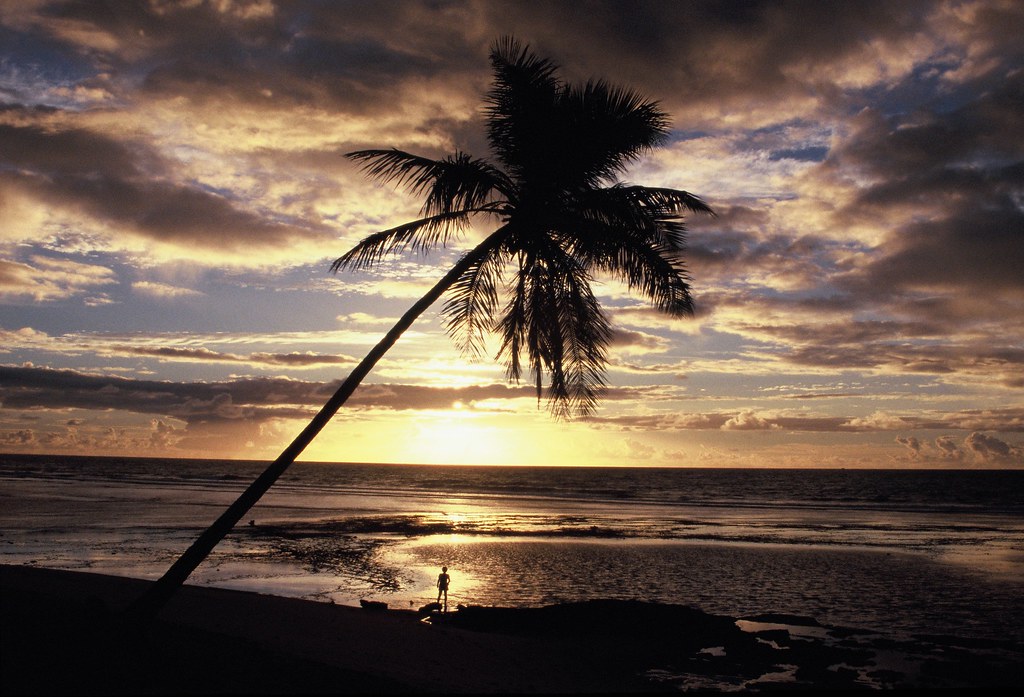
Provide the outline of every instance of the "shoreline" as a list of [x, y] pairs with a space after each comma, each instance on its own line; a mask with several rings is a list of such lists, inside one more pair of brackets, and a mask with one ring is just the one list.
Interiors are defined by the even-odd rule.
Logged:
[[522, 609], [468, 606], [424, 621], [412, 610], [377, 611], [241, 591], [185, 585], [143, 637], [130, 636], [119, 622], [120, 611], [148, 585], [148, 580], [4, 564], [0, 569], [2, 597], [2, 694], [364, 694], [465, 693], [516, 694], [679, 692], [686, 689], [729, 690], [921, 688], [1010, 690], [1024, 679], [1024, 647], [1013, 643], [925, 635], [900, 644], [868, 630], [821, 626], [812, 618], [775, 615], [735, 618], [709, 614], [691, 607], [631, 601], [595, 601]]

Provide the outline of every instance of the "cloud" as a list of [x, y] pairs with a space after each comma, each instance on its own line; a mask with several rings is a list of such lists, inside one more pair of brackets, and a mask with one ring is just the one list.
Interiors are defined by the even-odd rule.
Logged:
[[[144, 88], [149, 94], [247, 104], [275, 101], [295, 105], [319, 103], [351, 113], [391, 110], [425, 81], [463, 83], [476, 87], [486, 75], [486, 48], [495, 36], [510, 33], [530, 39], [542, 53], [556, 56], [574, 80], [598, 74], [663, 94], [670, 108], [696, 123], [784, 121], [796, 112], [837, 99], [839, 90], [895, 82], [928, 57], [941, 37], [964, 35], [966, 29], [983, 23], [992, 27], [1012, 26], [1012, 8], [960, 20], [940, 3], [889, 3], [874, 0], [829, 8], [802, 2], [796, 12], [768, 3], [692, 2], [681, 4], [644, 1], [630, 3], [604, 2], [509, 5], [494, 1], [449, 4], [356, 2], [343, 5], [244, 3], [132, 4], [119, 9], [116, 23], [88, 3], [62, 3], [16, 14], [11, 21], [23, 31], [40, 32], [114, 71], [135, 63], [153, 66], [145, 75]], [[976, 28], [977, 36], [961, 36], [977, 45], [976, 62], [1013, 44]], [[769, 106], [788, 106], [790, 111], [772, 114]]]
[[153, 449], [164, 449], [174, 446], [181, 438], [185, 429], [180, 429], [159, 419], [154, 419], [151, 421], [152, 427], [152, 431], [149, 444]]
[[47, 346], [50, 342], [50, 336], [44, 332], [39, 331], [30, 327], [25, 327], [15, 330], [10, 330], [0, 327], [0, 351], [7, 351], [18, 348], [34, 348], [38, 349]]
[[744, 410], [725, 421], [720, 428], [724, 430], [773, 430], [781, 428], [781, 426], [769, 419], [757, 414], [752, 410]]
[[96, 288], [117, 283], [116, 274], [107, 267], [68, 260], [61, 260], [34, 255], [27, 263], [0, 260], [0, 297], [5, 296], [14, 300], [29, 300], [35, 302], [53, 302], [93, 292]]
[[[982, 429], [1010, 433], [1024, 433], [1024, 408], [1011, 407], [1002, 409], [937, 412], [922, 416], [916, 414], [896, 414], [878, 411], [868, 416], [845, 416], [803, 411], [756, 412], [752, 409], [699, 412], [674, 412], [594, 416], [587, 419], [594, 427], [627, 430], [669, 431], [690, 430], [778, 430], [796, 433], [870, 433], [900, 430], [954, 430], [969, 431]], [[633, 398], [639, 398], [643, 393], [638, 391]]]
[[625, 353], [639, 353], [662, 352], [667, 351], [671, 343], [662, 337], [635, 330], [620, 328], [613, 328], [609, 345], [614, 351]]
[[33, 445], [39, 441], [35, 431], [31, 429], [19, 429], [12, 431], [0, 431], [0, 444], [10, 447], [20, 447]]
[[898, 436], [896, 441], [910, 450], [912, 458], [926, 462], [950, 462], [958, 465], [968, 461], [980, 466], [1024, 466], [1024, 446], [1010, 443], [1000, 438], [973, 430], [965, 438], [948, 435], [940, 436], [934, 440], [934, 444], [928, 444], [913, 436]]
[[256, 352], [245, 355], [216, 351], [201, 347], [181, 347], [165, 346], [161, 347], [120, 345], [115, 344], [99, 350], [100, 353], [111, 355], [144, 356], [176, 361], [196, 362], [243, 363], [255, 365], [284, 366], [295, 368], [305, 368], [329, 365], [338, 365], [355, 364], [358, 360], [350, 356], [318, 354], [310, 352], [273, 353]]
[[[115, 410], [177, 418], [188, 423], [233, 420], [259, 421], [282, 418], [309, 418], [338, 387], [338, 382], [323, 383], [268, 377], [254, 377], [215, 382], [187, 382], [155, 381], [90, 374], [76, 371], [31, 367], [0, 366], [0, 401], [5, 409], [68, 409]], [[435, 387], [393, 384], [364, 384], [350, 399], [347, 409], [423, 410], [449, 409], [457, 401], [471, 406], [513, 399], [536, 399], [534, 388], [495, 384], [458, 387]]]
[[389, 328], [395, 324], [398, 318], [393, 317], [380, 317], [364, 312], [354, 312], [336, 316], [337, 321], [343, 326], [347, 326], [354, 325], [358, 327]]
[[853, 418], [846, 422], [845, 426], [850, 429], [856, 431], [873, 430], [896, 430], [907, 426], [908, 422], [904, 417], [882, 411], [877, 411], [866, 417], [859, 417]]
[[637, 362], [629, 362], [612, 357], [608, 362], [612, 369], [622, 372], [640, 374], [651, 374], [669, 376], [675, 380], [685, 380], [687, 376], [686, 371], [691, 364], [685, 360], [674, 363], [651, 363], [641, 364]]
[[[308, 413], [303, 405], [315, 400], [322, 385], [272, 378], [213, 383], [178, 383], [167, 381], [151, 381], [89, 374], [73, 371], [31, 367], [26, 368], [0, 367], [3, 380], [0, 398], [5, 409], [66, 409], [113, 410], [177, 417], [187, 421], [222, 418], [231, 413], [235, 417], [271, 417], [275, 408], [280, 407], [293, 416]], [[245, 405], [249, 412], [231, 411], [229, 405]]]
[[352, 402], [353, 406], [399, 410], [420, 409], [429, 410], [448, 409], [458, 401], [475, 409], [487, 405], [496, 406], [502, 402], [509, 400], [529, 400], [536, 404], [536, 392], [533, 386], [514, 386], [499, 384], [462, 386], [458, 387], [438, 387], [414, 385], [384, 384], [363, 385], [353, 397]]
[[214, 252], [219, 260], [258, 266], [268, 263], [268, 257], [253, 257], [254, 253], [273, 254], [322, 238], [323, 232], [314, 225], [297, 226], [248, 209], [224, 194], [196, 184], [174, 181], [174, 166], [148, 144], [123, 140], [76, 127], [0, 124], [0, 157], [5, 167], [0, 171], [0, 184], [48, 209], [49, 218], [78, 226], [91, 221], [92, 231], [116, 247], [125, 244], [112, 236], [128, 234], [137, 240], [130, 249], [153, 248], [175, 257], [209, 263]]
[[[829, 155], [822, 171], [841, 171], [846, 177], [855, 172], [868, 181], [846, 207], [842, 215], [848, 222], [880, 216], [897, 222], [869, 263], [850, 271], [838, 283], [867, 298], [894, 292], [910, 293], [921, 290], [977, 295], [994, 299], [1008, 292], [1019, 297], [1024, 285], [1019, 269], [1024, 262], [1024, 215], [1018, 201], [1024, 186], [1024, 149], [1017, 128], [1024, 85], [1024, 71], [1015, 70], [956, 109], [885, 116], [873, 110], [860, 114], [855, 132]], [[991, 312], [1002, 312], [1001, 301]]]
[[961, 449], [955, 438], [951, 436], [941, 436], [935, 439], [935, 446], [939, 453], [941, 458], [949, 460], [959, 461], [964, 458], [964, 453]]
[[897, 443], [901, 444], [910, 450], [912, 454], [912, 456], [916, 458], [920, 456], [922, 447], [922, 442], [916, 437], [912, 436], [908, 437], [900, 436], [895, 439]]
[[[145, 333], [73, 332], [51, 335], [30, 327], [23, 327], [17, 330], [0, 329], [0, 346], [9, 349], [42, 351], [70, 356], [77, 356], [86, 353], [107, 356], [149, 356], [167, 360], [182, 361], [292, 365], [332, 365], [353, 363], [358, 359], [337, 351], [338, 346], [346, 344], [371, 345], [380, 339], [380, 331], [364, 332], [345, 329], [337, 330], [298, 332], [223, 332], [201, 333], [192, 331]], [[272, 346], [278, 345], [326, 347], [327, 351], [254, 351], [247, 353], [213, 349], [209, 346], [232, 347], [245, 345]]]
[[[929, 53], [929, 15], [938, 8], [928, 4], [869, 2], [825, 7], [817, 3], [799, 3], [799, 10], [768, 3], [689, 2], [685, 3], [636, 2], [627, 4], [599, 3], [529, 5], [510, 10], [499, 3], [484, 5], [492, 26], [533, 38], [541, 50], [573, 58], [573, 75], [605, 74], [663, 95], [671, 110], [697, 126], [740, 123], [754, 127], [787, 120], [798, 114], [825, 107], [843, 87], [855, 88], [898, 79]], [[772, 114], [769, 106], [781, 110]]]
[[1024, 465], [1024, 447], [1012, 445], [996, 437], [979, 432], [971, 432], [964, 441], [965, 448], [974, 455], [976, 459], [988, 463], [1006, 463], [1018, 465]]
[[[357, 281], [349, 278], [341, 279], [328, 279], [328, 285], [337, 291], [350, 294], [369, 295], [377, 295], [387, 299], [417, 300], [422, 297], [431, 289], [438, 279], [384, 278], [378, 280], [368, 281]], [[436, 272], [436, 268], [429, 267]]]
[[[795, 298], [736, 297], [724, 294], [714, 299], [714, 327], [767, 343], [761, 356], [793, 368], [854, 369], [881, 374], [934, 374], [950, 382], [979, 381], [1011, 388], [1024, 384], [1024, 353], [1011, 341], [1017, 332], [1024, 329], [1024, 322], [1017, 321], [1012, 307], [992, 303], [981, 297], [956, 299], [957, 304], [986, 305], [979, 316], [966, 315], [933, 296], [927, 304], [919, 305], [908, 302], [897, 308], [899, 294], [875, 305], [875, 311], [891, 307], [908, 318], [850, 320], [845, 316], [862, 306], [867, 310], [868, 302], [850, 304], [834, 299], [818, 302]], [[1009, 314], [996, 323], [988, 315], [998, 311]]]
[[626, 439], [625, 444], [629, 450], [631, 459], [651, 459], [656, 452], [656, 449], [648, 444], [634, 439]]
[[204, 295], [203, 293], [194, 289], [175, 286], [159, 282], [147, 281], [139, 281], [131, 284], [133, 291], [157, 298], [170, 298], [193, 297]]
[[[119, 455], [130, 453], [152, 453], [158, 455], [167, 455], [184, 440], [186, 430], [160, 420], [153, 419], [148, 428], [100, 426], [81, 428], [76, 425], [68, 425], [64, 428], [43, 428], [0, 431], [0, 445], [24, 451], [52, 452], [57, 451], [104, 453]], [[213, 451], [208, 448], [194, 453], [209, 453]]]

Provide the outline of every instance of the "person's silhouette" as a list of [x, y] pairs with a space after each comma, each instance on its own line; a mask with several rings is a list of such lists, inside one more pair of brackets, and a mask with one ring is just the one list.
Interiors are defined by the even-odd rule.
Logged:
[[437, 603], [441, 602], [442, 594], [444, 597], [444, 611], [447, 612], [447, 594], [450, 581], [450, 577], [447, 571], [447, 567], [443, 565], [442, 571], [437, 580], [438, 596]]

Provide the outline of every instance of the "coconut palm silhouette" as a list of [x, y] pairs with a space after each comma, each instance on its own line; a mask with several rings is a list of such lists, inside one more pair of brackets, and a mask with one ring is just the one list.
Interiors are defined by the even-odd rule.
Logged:
[[496, 164], [458, 152], [437, 161], [398, 150], [363, 150], [347, 154], [373, 179], [402, 187], [425, 199], [420, 219], [370, 235], [333, 263], [332, 271], [366, 269], [390, 255], [408, 251], [422, 252], [460, 240], [471, 223], [482, 217], [492, 218], [496, 227], [483, 241], [462, 256], [435, 286], [409, 309], [351, 373], [327, 403], [279, 457], [129, 609], [139, 618], [151, 619], [192, 572], [316, 436], [385, 353], [426, 309], [447, 293], [442, 312], [446, 328], [463, 352], [480, 353], [486, 334], [496, 334], [509, 381], [518, 382], [528, 369], [541, 400], [546, 377], [548, 406], [556, 418], [590, 415], [605, 384], [606, 351], [611, 337], [610, 325], [590, 287], [594, 274], [615, 276], [671, 317], [692, 314], [688, 277], [682, 258], [685, 240], [684, 212], [714, 214], [701, 199], [685, 191], [629, 185], [615, 181], [626, 167], [667, 139], [670, 120], [657, 104], [629, 90], [596, 81], [574, 86], [559, 79], [555, 65], [508, 36], [494, 43], [490, 55], [494, 79], [485, 101], [487, 136]]

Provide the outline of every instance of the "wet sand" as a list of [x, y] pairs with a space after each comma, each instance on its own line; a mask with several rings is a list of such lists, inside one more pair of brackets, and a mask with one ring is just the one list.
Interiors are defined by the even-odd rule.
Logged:
[[233, 694], [574, 693], [675, 692], [688, 689], [736, 690], [897, 688], [1010, 689], [1024, 681], [1024, 650], [1014, 643], [920, 636], [901, 643], [866, 630], [821, 627], [811, 618], [766, 615], [740, 621], [682, 606], [624, 601], [601, 601], [527, 609], [470, 607], [424, 620], [409, 610], [376, 611], [230, 590], [185, 586], [142, 636], [127, 630], [119, 614], [148, 582], [119, 577], [18, 566], [1, 566], [2, 642], [0, 673], [2, 694]]

